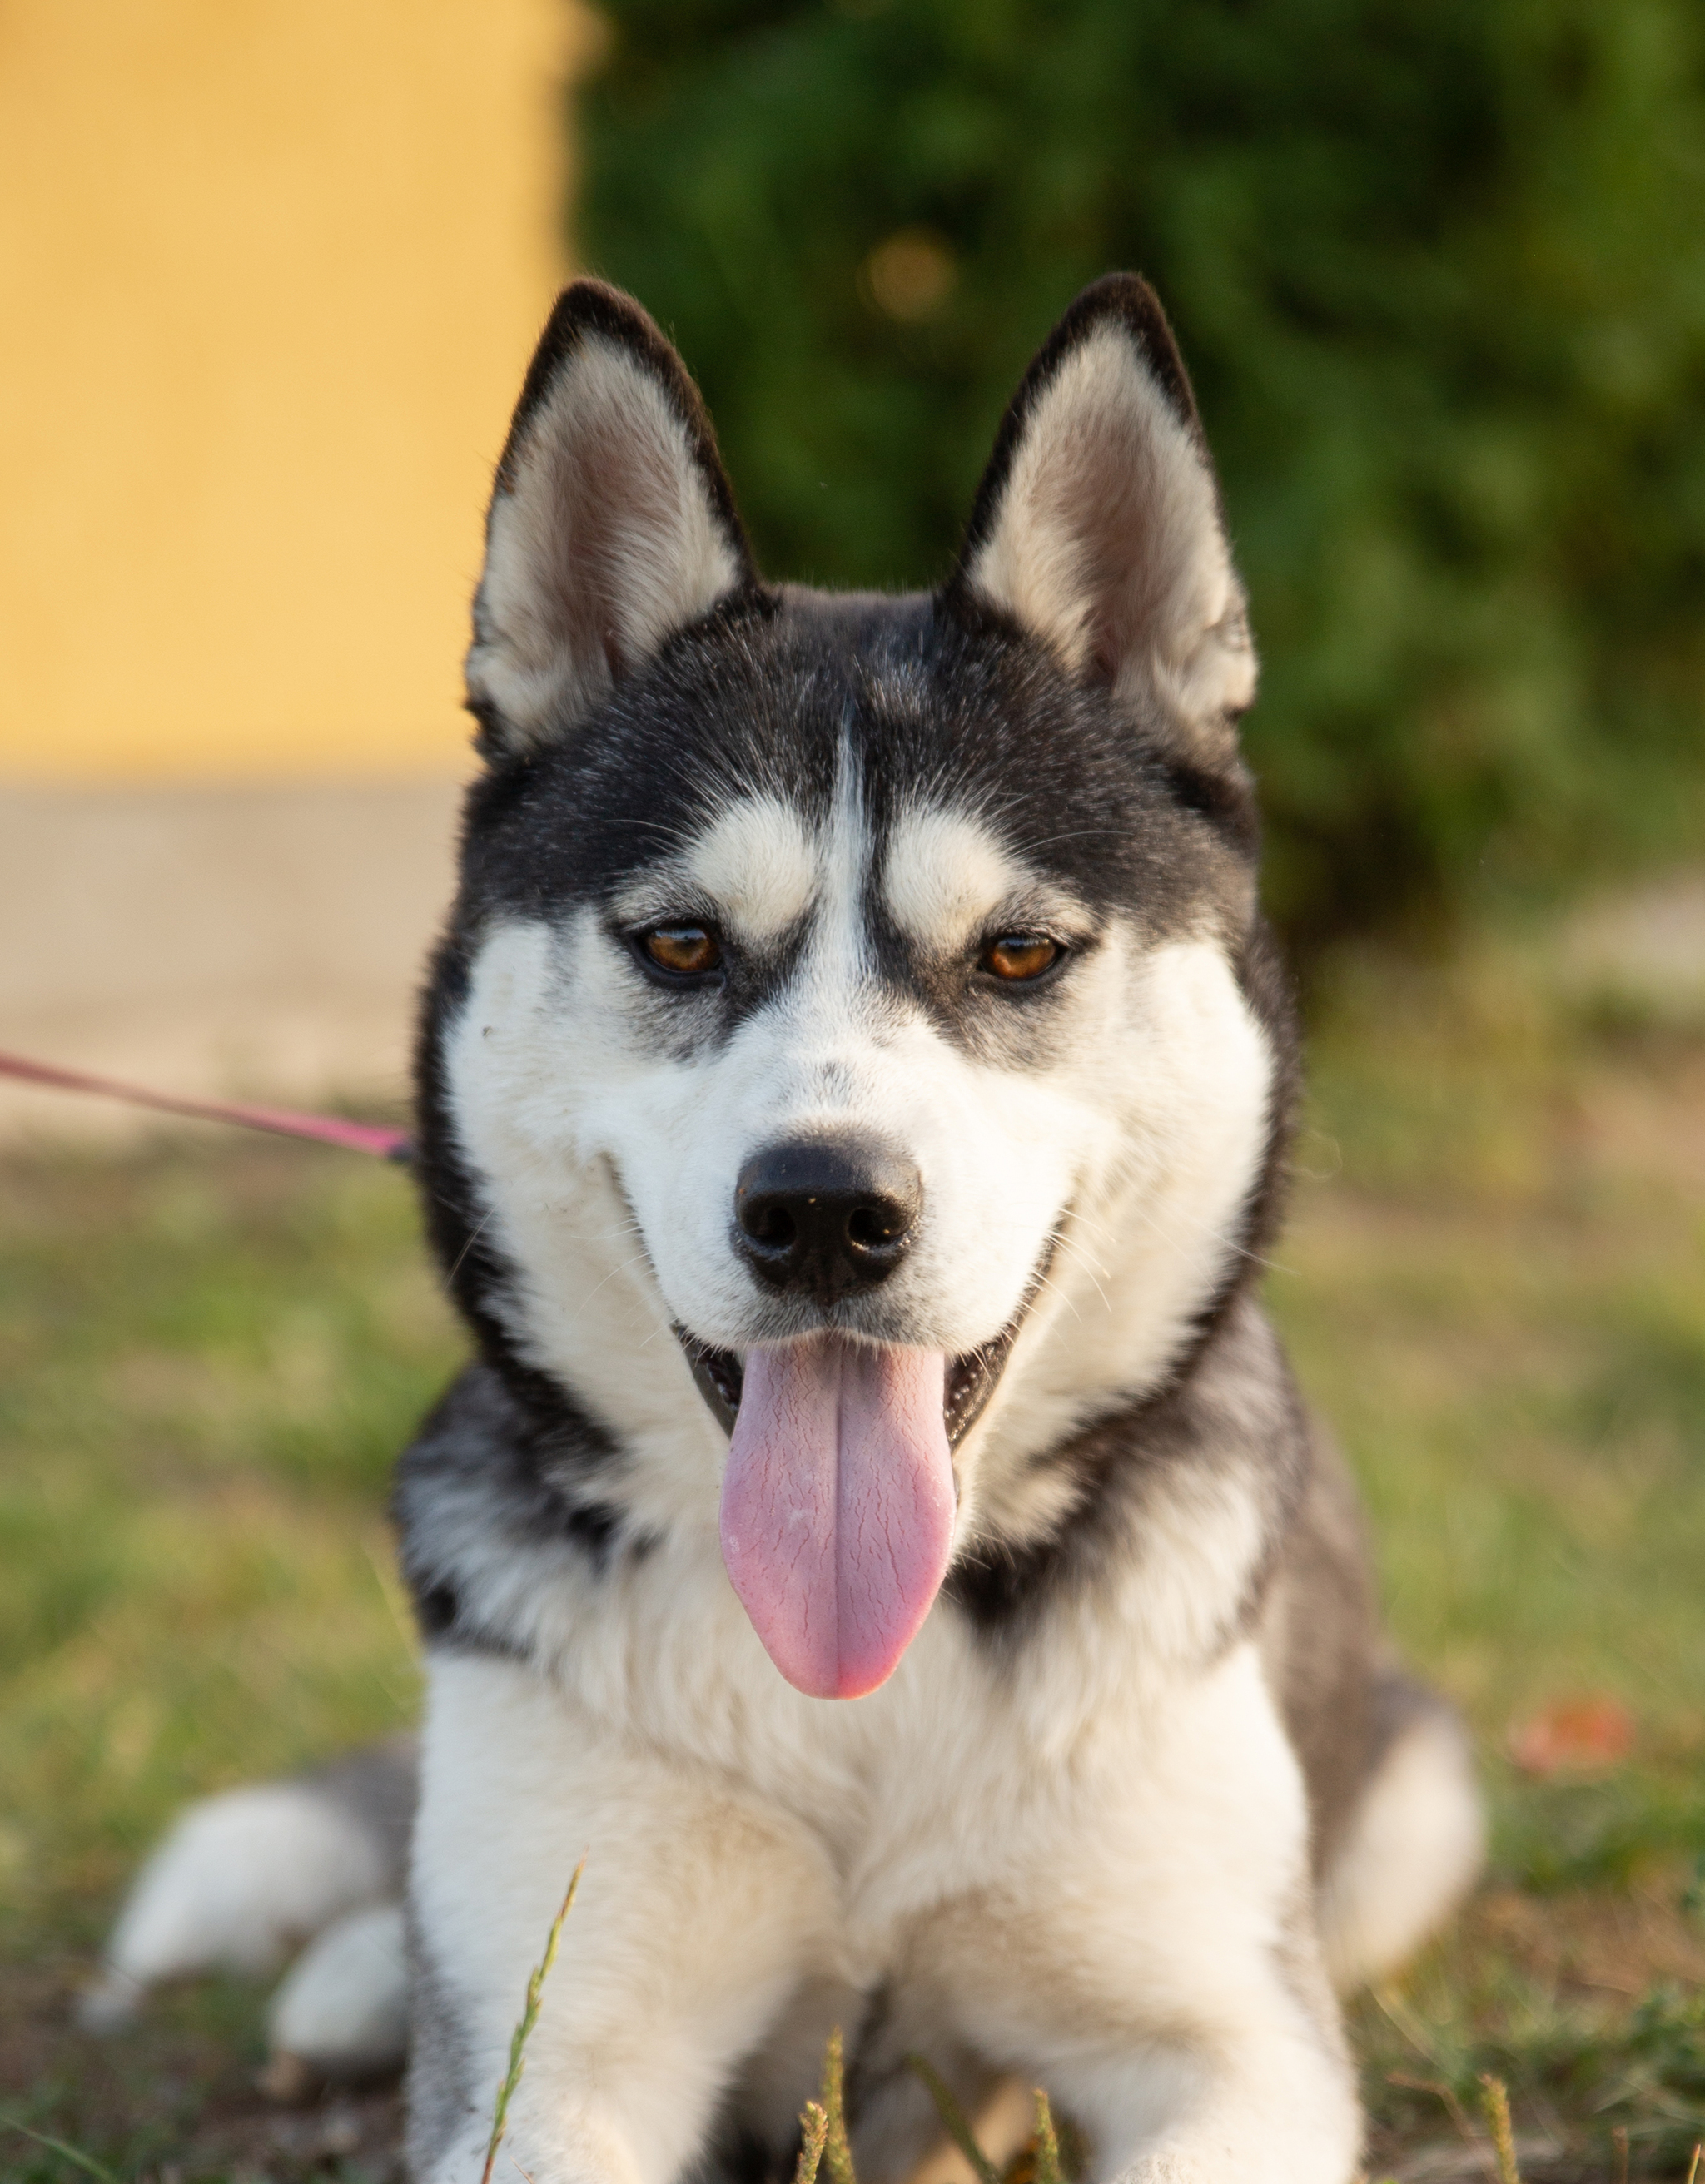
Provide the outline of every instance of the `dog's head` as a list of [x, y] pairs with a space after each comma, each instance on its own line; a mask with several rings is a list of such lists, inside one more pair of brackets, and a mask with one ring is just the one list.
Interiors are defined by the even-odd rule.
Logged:
[[571, 1395], [622, 1450], [620, 1499], [636, 1527], [693, 1521], [717, 1501], [727, 1570], [772, 1658], [805, 1691], [855, 1696], [884, 1680], [924, 1617], [956, 1546], [1031, 1539], [1062, 1514], [1044, 1456], [1079, 1423], [1174, 1372], [1245, 1262], [1276, 1158], [1287, 1040], [1255, 912], [1255, 819], [1234, 733], [1256, 682], [1245, 609], [1192, 394], [1158, 302], [1139, 280], [1115, 276], [1082, 296], [1035, 360], [1003, 423], [955, 571], [933, 597], [833, 597], [761, 583], [696, 391], [660, 332], [632, 302], [588, 281], [560, 299], [531, 369], [495, 482], [467, 677], [487, 770], [469, 796], [461, 894], [427, 1000], [421, 1052], [427, 1201], [452, 1279], [494, 1362]]

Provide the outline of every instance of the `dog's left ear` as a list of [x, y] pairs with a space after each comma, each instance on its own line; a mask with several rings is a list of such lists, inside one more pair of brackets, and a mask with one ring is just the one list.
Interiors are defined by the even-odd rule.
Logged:
[[474, 606], [474, 638], [465, 664], [469, 706], [481, 723], [480, 746], [488, 756], [534, 751], [570, 732], [625, 677], [641, 668], [670, 637], [733, 593], [756, 586], [756, 574], [702, 400], [678, 356], [649, 315], [629, 298], [599, 281], [577, 281], [559, 298], [531, 365], [499, 466], [487, 523], [486, 557]]
[[1071, 672], [1100, 682], [1152, 719], [1154, 705], [1192, 763], [1223, 763], [1233, 755], [1235, 718], [1253, 699], [1256, 671], [1242, 588], [1233, 566], [1216, 481], [1189, 381], [1166, 317], [1151, 287], [1134, 275], [1110, 275], [1079, 296], [1034, 362], [1006, 416], [976, 502], [960, 564], [946, 594], [1001, 612], [1050, 644]]

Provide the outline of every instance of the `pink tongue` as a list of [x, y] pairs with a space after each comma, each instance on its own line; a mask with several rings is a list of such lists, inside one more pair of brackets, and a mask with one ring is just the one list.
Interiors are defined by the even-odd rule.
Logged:
[[954, 1480], [944, 1420], [945, 1359], [940, 1352], [855, 1345], [832, 1336], [749, 1351], [722, 1495], [721, 1536], [726, 1568], [761, 1641], [783, 1676], [812, 1696], [856, 1697], [887, 1680], [927, 1614], [947, 1568], [955, 1509]]

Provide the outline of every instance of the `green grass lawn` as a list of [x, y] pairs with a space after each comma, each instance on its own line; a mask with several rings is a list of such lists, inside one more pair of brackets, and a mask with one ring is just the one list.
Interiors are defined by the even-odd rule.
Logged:
[[[1705, 2120], [1705, 1038], [1580, 1016], [1545, 999], [1519, 959], [1489, 957], [1429, 975], [1374, 959], [1340, 968], [1312, 1043], [1313, 1091], [1293, 1218], [1268, 1287], [1306, 1386], [1348, 1446], [1371, 1510], [1390, 1618], [1408, 1653], [1462, 1703], [1474, 1729], [1494, 1804], [1494, 1869], [1463, 1925], [1390, 1992], [1363, 2000], [1355, 2015], [1380, 2154], [1413, 2176], [1439, 2176], [1485, 2070], [1509, 2078], [1529, 2174], [1617, 2177], [1626, 2151], [1633, 2171], [1682, 2177]], [[1615, 1700], [1634, 1724], [1629, 1758], [1602, 1774], [1524, 1780], [1508, 1760], [1511, 1730], [1551, 1702], [1579, 1696]]]
[[[1518, 959], [1493, 956], [1427, 972], [1375, 958], [1340, 965], [1320, 997], [1295, 1209], [1267, 1285], [1310, 1395], [1334, 1422], [1366, 1487], [1392, 1622], [1406, 1649], [1468, 1713], [1496, 1805], [1495, 1870], [1459, 1931], [1354, 2017], [1378, 2130], [1375, 2171], [1426, 2180], [1486, 2173], [1463, 2135], [1482, 2069], [1508, 2077], [1529, 2176], [1617, 2176], [1624, 2131], [1632, 2172], [1680, 2177], [1705, 2120], [1705, 1036], [1601, 1020], [1540, 1000]], [[229, 1982], [166, 1998], [137, 2033], [100, 2048], [68, 2029], [65, 2004], [139, 1855], [186, 1797], [318, 1758], [409, 1717], [417, 1675], [382, 1513], [388, 1462], [462, 1351], [426, 1269], [406, 1179], [346, 1156], [206, 1132], [124, 1154], [10, 1156], [0, 1168], [0, 2108], [133, 2176], [379, 2175], [392, 2112], [382, 2098], [274, 2114], [253, 2092], [261, 1995]], [[1635, 1724], [1630, 1755], [1597, 1777], [1524, 1779], [1507, 1757], [1512, 1725], [1574, 1694], [1614, 1698]], [[70, 2179], [68, 2159], [10, 2131], [0, 2137], [0, 2178]]]

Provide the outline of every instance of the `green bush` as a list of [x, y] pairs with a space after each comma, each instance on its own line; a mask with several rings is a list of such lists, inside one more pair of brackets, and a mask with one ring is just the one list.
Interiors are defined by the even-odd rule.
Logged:
[[946, 567], [1000, 410], [1032, 350], [1080, 285], [1112, 266], [1148, 272], [1176, 320], [1219, 460], [1266, 670], [1249, 737], [1273, 832], [1273, 904], [1296, 937], [1448, 916], [1479, 901], [1697, 844], [1705, 812], [1705, 53], [1697, 0], [608, 0], [610, 58], [578, 99], [582, 259], [639, 295], [675, 335], [709, 398], [762, 562], [772, 573], [861, 585], [929, 582]]

